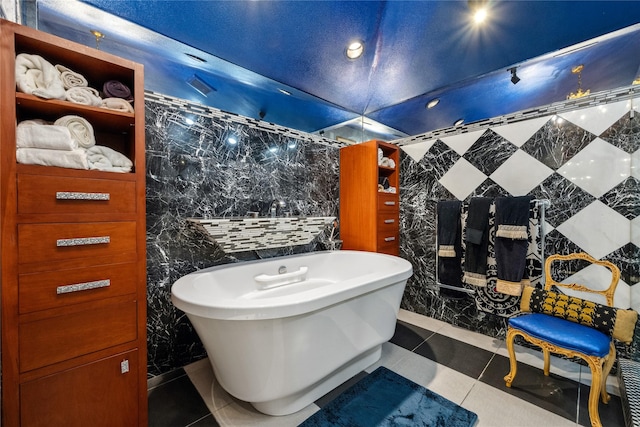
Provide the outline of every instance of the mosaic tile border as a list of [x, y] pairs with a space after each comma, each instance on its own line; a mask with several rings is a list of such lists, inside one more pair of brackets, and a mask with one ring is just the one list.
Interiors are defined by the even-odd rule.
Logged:
[[301, 245], [309, 243], [337, 218], [333, 217], [278, 217], [276, 218], [225, 218], [209, 219], [187, 218], [188, 224], [207, 234], [208, 240], [218, 244], [227, 253]]

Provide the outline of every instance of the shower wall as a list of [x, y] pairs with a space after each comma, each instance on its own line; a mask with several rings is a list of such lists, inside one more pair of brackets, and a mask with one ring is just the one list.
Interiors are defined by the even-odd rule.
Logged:
[[[186, 223], [186, 218], [243, 217], [250, 211], [266, 215], [273, 200], [285, 202], [278, 214], [289, 213], [296, 216], [338, 216], [339, 144], [333, 141], [161, 95], [147, 91], [145, 98], [146, 136], [146, 159], [148, 314], [147, 319], [149, 375], [154, 376], [185, 365], [206, 355], [201, 343], [184, 313], [174, 308], [170, 299], [171, 285], [181, 276], [202, 268], [228, 263], [326, 249], [329, 232], [328, 228], [309, 244], [228, 254]], [[234, 145], [228, 139], [233, 136], [237, 140]]]
[[[451, 199], [466, 201], [475, 196], [493, 197], [531, 195], [537, 199], [548, 199], [551, 205], [545, 210], [543, 254], [586, 252], [597, 258], [611, 261], [621, 268], [622, 275], [615, 305], [640, 310], [640, 127], [639, 98], [603, 103], [590, 101], [586, 106], [557, 112], [536, 111], [535, 118], [525, 120], [521, 117], [506, 124], [502, 121], [464, 129], [463, 133], [445, 132], [417, 136], [401, 141], [401, 256], [413, 262], [414, 274], [407, 286], [402, 304], [403, 308], [495, 337], [505, 337], [506, 317], [496, 315], [498, 308], [519, 303], [518, 299], [495, 291], [495, 287], [479, 288], [474, 296], [456, 293], [460, 298], [441, 295], [436, 283], [435, 214], [437, 201]], [[580, 275], [589, 271], [579, 271], [573, 276], [578, 283]], [[637, 353], [637, 338], [630, 351]]]

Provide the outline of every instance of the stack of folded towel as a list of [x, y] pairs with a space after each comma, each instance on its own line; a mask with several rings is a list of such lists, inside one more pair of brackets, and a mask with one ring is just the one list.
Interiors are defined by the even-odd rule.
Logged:
[[79, 116], [70, 115], [59, 118], [53, 124], [42, 120], [26, 120], [19, 123], [16, 132], [16, 158], [18, 163], [79, 169], [92, 169], [115, 172], [130, 172], [134, 164], [127, 157], [107, 147], [95, 145], [95, 140], [93, 128], [87, 120]]
[[130, 113], [134, 112], [131, 103], [133, 99], [130, 89], [124, 84], [115, 80], [111, 80], [103, 84], [104, 100], [99, 91], [89, 86], [87, 79], [81, 74], [74, 71], [63, 65], [53, 65], [39, 55], [21, 53], [16, 56], [15, 66], [16, 84], [19, 91], [46, 99], [60, 99], [79, 104], [117, 110]]

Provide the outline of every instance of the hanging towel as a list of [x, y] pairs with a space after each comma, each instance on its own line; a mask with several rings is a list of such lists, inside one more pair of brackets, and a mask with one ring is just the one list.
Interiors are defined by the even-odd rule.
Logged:
[[69, 129], [64, 126], [59, 126], [51, 125], [42, 120], [26, 120], [19, 123], [16, 130], [16, 148], [36, 148], [56, 150], [70, 151], [78, 148], [77, 142], [72, 139]]
[[[460, 214], [462, 205], [460, 201], [440, 201], [437, 206], [438, 236], [438, 282], [447, 285], [462, 288], [462, 277], [461, 256], [462, 252], [461, 245], [461, 229]], [[465, 295], [458, 291], [441, 288], [439, 294], [451, 297], [462, 297]]]
[[103, 88], [104, 97], [107, 98], [113, 97], [117, 98], [121, 98], [129, 101], [133, 100], [129, 87], [119, 81], [115, 80], [111, 80], [104, 83]]
[[469, 204], [466, 231], [465, 270], [463, 278], [463, 282], [473, 285], [483, 287], [487, 286], [487, 279], [486, 275], [489, 237], [489, 210], [492, 202], [491, 198], [476, 197], [470, 200]]
[[60, 76], [60, 72], [50, 63], [39, 55], [34, 55], [22, 53], [16, 56], [15, 65], [15, 73], [16, 85], [19, 91], [46, 99], [65, 99], [65, 89]]
[[531, 286], [530, 280], [526, 275], [526, 257], [529, 244], [528, 240], [519, 240], [496, 237], [495, 242], [496, 265], [497, 271], [496, 291], [502, 293], [515, 296], [521, 295], [522, 289], [526, 286]]
[[461, 202], [456, 200], [454, 201], [439, 201], [437, 204], [437, 225], [438, 257], [456, 257], [457, 255], [454, 246], [457, 238], [459, 241], [460, 216]]
[[518, 197], [501, 197], [496, 199], [496, 237], [500, 237], [514, 239], [527, 239], [527, 231], [529, 216], [531, 196], [522, 196]]
[[60, 118], [53, 123], [56, 125], [68, 127], [72, 137], [78, 144], [82, 148], [89, 148], [95, 145], [94, 131], [92, 125], [85, 119], [79, 116], [73, 115], [68, 115]]
[[95, 145], [86, 150], [90, 169], [113, 172], [130, 172], [133, 166], [132, 161], [122, 154], [108, 147]]
[[127, 101], [121, 98], [107, 98], [102, 100], [101, 106], [104, 108], [126, 112], [133, 113], [134, 109], [132, 105]]
[[52, 166], [77, 169], [88, 169], [87, 152], [83, 149], [77, 149], [68, 151], [33, 148], [18, 148], [16, 151], [16, 158], [18, 163], [25, 164], [48, 166]]
[[63, 65], [58, 64], [54, 66], [60, 73], [62, 82], [65, 89], [69, 89], [73, 87], [88, 87], [88, 82], [84, 76], [79, 73], [75, 72]]
[[74, 103], [91, 106], [102, 106], [102, 98], [100, 98], [98, 90], [88, 87], [72, 87], [66, 91], [65, 96], [66, 100]]

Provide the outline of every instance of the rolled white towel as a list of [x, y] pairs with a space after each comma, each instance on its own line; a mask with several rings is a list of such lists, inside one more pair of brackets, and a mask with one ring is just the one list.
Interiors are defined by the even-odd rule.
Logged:
[[41, 120], [26, 120], [18, 124], [16, 132], [16, 144], [17, 148], [36, 148], [69, 151], [79, 148], [77, 142], [72, 139], [69, 129], [64, 126], [51, 125]]
[[18, 148], [16, 151], [16, 158], [18, 163], [25, 164], [49, 166], [78, 169], [89, 169], [86, 150], [82, 149], [77, 149], [68, 151], [34, 148]]
[[67, 67], [59, 64], [55, 65], [55, 67], [60, 73], [62, 82], [65, 89], [69, 89], [73, 87], [88, 87], [88, 82], [86, 78], [82, 74], [75, 72]]
[[22, 92], [47, 99], [65, 99], [65, 90], [60, 76], [60, 72], [50, 63], [39, 55], [34, 55], [22, 53], [16, 56], [15, 67], [15, 75], [17, 88]]
[[97, 90], [89, 87], [71, 87], [66, 91], [65, 96], [66, 100], [74, 103], [92, 106], [102, 106], [102, 101]]
[[133, 166], [133, 162], [124, 155], [108, 147], [95, 145], [96, 146], [91, 147], [86, 150], [89, 164], [89, 169], [114, 172], [130, 172]]
[[389, 158], [388, 161], [388, 167], [391, 168], [395, 168], [395, 161], [393, 159]]
[[102, 100], [102, 107], [104, 108], [133, 113], [134, 111], [133, 106], [127, 100], [120, 98], [115, 98], [106, 98]]
[[77, 143], [80, 148], [89, 148], [95, 145], [95, 139], [93, 127], [86, 119], [76, 115], [68, 115], [60, 118], [54, 122], [54, 125], [64, 126], [68, 128], [71, 134], [71, 136]]

